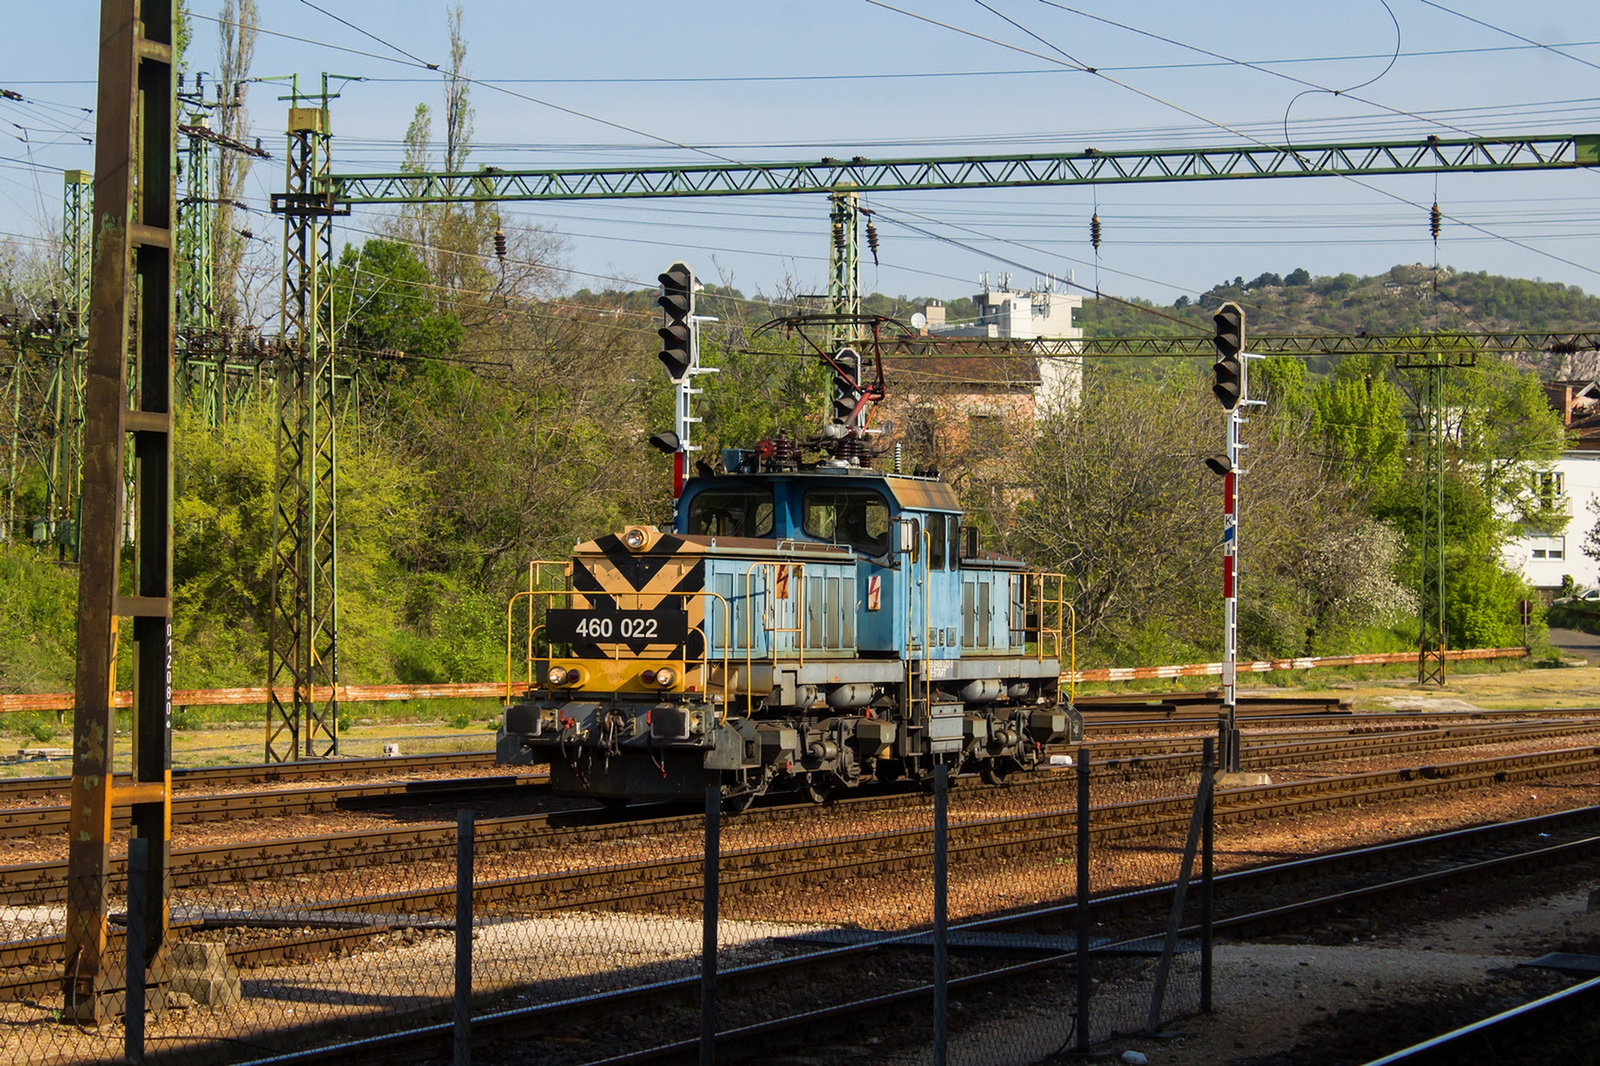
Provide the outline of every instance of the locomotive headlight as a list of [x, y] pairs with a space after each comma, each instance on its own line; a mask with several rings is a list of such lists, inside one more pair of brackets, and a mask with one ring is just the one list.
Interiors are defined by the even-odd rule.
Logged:
[[654, 672], [654, 683], [664, 688], [672, 685], [676, 678], [675, 672], [669, 668], [660, 668]]
[[547, 679], [552, 686], [577, 686], [583, 682], [583, 674], [578, 668], [565, 668], [556, 666], [550, 668], [547, 674]]
[[647, 535], [643, 529], [635, 527], [628, 530], [625, 534], [623, 540], [627, 548], [637, 551], [645, 547], [647, 540]]

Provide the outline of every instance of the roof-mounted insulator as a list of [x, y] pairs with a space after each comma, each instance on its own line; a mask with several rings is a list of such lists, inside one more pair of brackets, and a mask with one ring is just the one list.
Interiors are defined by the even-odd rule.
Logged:
[[494, 238], [494, 247], [496, 257], [503, 262], [506, 258], [507, 254], [507, 240], [503, 228], [497, 228]]
[[1101, 246], [1102, 234], [1102, 225], [1097, 213], [1091, 217], [1090, 229], [1091, 243], [1094, 250], [1098, 252]]
[[832, 236], [835, 249], [842, 253], [845, 249], [845, 234], [843, 225], [839, 222], [832, 225]]
[[869, 248], [871, 252], [875, 266], [879, 266], [879, 237], [875, 225], [869, 218], [866, 229], [867, 240]]
[[1430, 217], [1430, 231], [1433, 239], [1436, 243], [1440, 236], [1442, 225], [1442, 213], [1437, 201], [1431, 206]]

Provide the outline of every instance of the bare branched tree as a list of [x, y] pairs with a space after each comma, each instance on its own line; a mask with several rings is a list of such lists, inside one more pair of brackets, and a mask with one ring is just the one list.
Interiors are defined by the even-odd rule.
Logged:
[[459, 3], [447, 16], [450, 44], [450, 70], [446, 76], [445, 91], [446, 137], [444, 164], [446, 171], [454, 172], [462, 169], [471, 150], [474, 110], [469, 100], [469, 91], [465, 68], [466, 44], [462, 29], [463, 7]]
[[[1035, 564], [1074, 575], [1080, 634], [1112, 657], [1132, 646], [1134, 655], [1150, 653], [1150, 634], [1207, 654], [1220, 645], [1220, 482], [1201, 463], [1223, 443], [1220, 413], [1200, 377], [1158, 384], [1091, 371], [1080, 405], [1045, 419], [1025, 464], [1025, 494], [1016, 505], [1016, 543]], [[1248, 476], [1241, 478], [1240, 624], [1245, 655], [1279, 656], [1304, 653], [1337, 639], [1353, 625], [1388, 623], [1408, 599], [1392, 580], [1397, 550], [1393, 531], [1366, 519], [1355, 493], [1332, 471], [1306, 418], [1269, 412], [1254, 415], [1247, 429]]]
[[[412, 205], [402, 208], [388, 228], [390, 234], [415, 246], [417, 255], [437, 282], [436, 303], [441, 310], [463, 311], [462, 302], [483, 291], [500, 292], [504, 263], [491, 267], [495, 231], [503, 226], [501, 216], [494, 204], [477, 202], [464, 206], [449, 203]], [[463, 170], [472, 150], [474, 110], [470, 101], [470, 79], [466, 67], [467, 46], [462, 25], [463, 8], [458, 4], [446, 14], [450, 43], [450, 65], [444, 76], [444, 135], [442, 165], [446, 172]], [[404, 170], [422, 172], [430, 170], [434, 161], [433, 114], [427, 104], [419, 104], [406, 132]]]
[[[248, 284], [243, 275], [247, 244], [234, 203], [241, 201], [253, 158], [243, 153], [223, 151], [220, 155], [217, 177], [218, 204], [213, 239], [214, 282], [221, 322], [232, 323], [241, 321], [242, 291]], [[222, 101], [220, 134], [244, 143], [250, 135], [250, 122], [246, 101], [258, 30], [258, 14], [255, 0], [224, 0], [218, 28], [220, 69], [218, 83]]]

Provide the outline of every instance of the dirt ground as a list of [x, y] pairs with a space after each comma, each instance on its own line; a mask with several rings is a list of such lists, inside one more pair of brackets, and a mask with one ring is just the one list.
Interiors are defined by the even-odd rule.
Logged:
[[1291, 1066], [1363, 1062], [1572, 983], [1551, 971], [1519, 969], [1520, 964], [1552, 951], [1600, 952], [1600, 913], [1587, 910], [1590, 889], [1600, 882], [1600, 871], [1592, 871], [1587, 885], [1480, 914], [1457, 917], [1390, 935], [1356, 936], [1348, 946], [1313, 943], [1219, 943], [1216, 951], [1215, 1012], [1188, 1017], [1174, 1027], [1182, 1034], [1166, 1041], [1124, 1037], [1106, 1045], [1112, 1051], [1138, 1050], [1153, 1064], [1192, 1066]]

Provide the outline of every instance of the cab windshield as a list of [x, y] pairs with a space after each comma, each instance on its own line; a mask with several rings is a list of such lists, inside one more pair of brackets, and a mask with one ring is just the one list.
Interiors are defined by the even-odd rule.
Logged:
[[772, 535], [774, 524], [773, 494], [770, 489], [741, 488], [737, 489], [703, 491], [694, 497], [689, 506], [687, 533], [693, 535], [763, 538]]
[[828, 489], [811, 489], [804, 496], [803, 530], [807, 535], [818, 540], [851, 546], [872, 554], [882, 554], [888, 550], [890, 515], [888, 504], [879, 493], [865, 489]]

